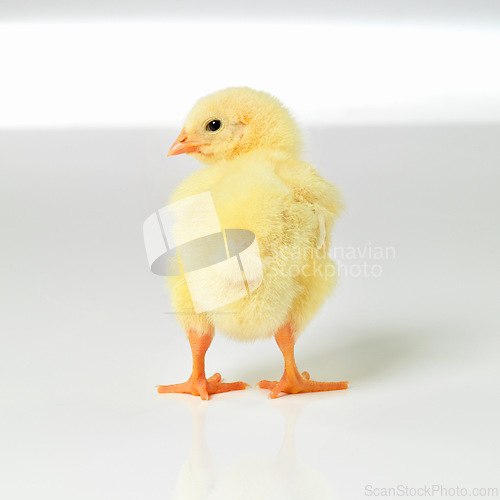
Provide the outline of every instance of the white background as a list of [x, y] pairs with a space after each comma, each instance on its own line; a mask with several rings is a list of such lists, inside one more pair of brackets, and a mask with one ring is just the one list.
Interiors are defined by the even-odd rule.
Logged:
[[[0, 104], [1, 296], [1, 441], [2, 497], [17, 499], [118, 499], [363, 498], [375, 487], [498, 487], [499, 411], [498, 337], [500, 109], [500, 78], [497, 62], [500, 20], [498, 2], [348, 2], [267, 5], [258, 2], [250, 12], [234, 11], [223, 1], [209, 9], [205, 3], [124, 2], [120, 8], [91, 2], [66, 4], [48, 2], [2, 3]], [[194, 100], [216, 88], [244, 84], [270, 91], [289, 106], [305, 130], [306, 156], [344, 193], [348, 207], [333, 236], [338, 248], [394, 247], [396, 258], [345, 260], [351, 272], [343, 276], [336, 292], [297, 343], [297, 364], [319, 380], [351, 380], [349, 391], [267, 399], [267, 391], [256, 389], [216, 396], [206, 403], [187, 395], [157, 396], [154, 386], [182, 381], [190, 375], [190, 348], [172, 314], [163, 280], [148, 271], [142, 238], [142, 221], [165, 203], [174, 185], [199, 166], [191, 158], [165, 156]], [[273, 341], [241, 344], [217, 335], [207, 355], [207, 372], [220, 371], [227, 381], [242, 380], [254, 385], [261, 379], [281, 377], [282, 357]], [[353, 276], [364, 260], [383, 269], [380, 277]]]

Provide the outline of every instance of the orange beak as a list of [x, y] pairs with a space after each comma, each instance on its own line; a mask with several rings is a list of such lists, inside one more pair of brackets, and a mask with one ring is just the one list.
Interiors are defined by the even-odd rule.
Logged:
[[189, 153], [200, 152], [199, 148], [202, 146], [206, 145], [206, 144], [189, 140], [189, 136], [183, 127], [180, 134], [176, 140], [171, 147], [169, 151], [167, 156], [172, 156], [181, 154], [185, 153]]

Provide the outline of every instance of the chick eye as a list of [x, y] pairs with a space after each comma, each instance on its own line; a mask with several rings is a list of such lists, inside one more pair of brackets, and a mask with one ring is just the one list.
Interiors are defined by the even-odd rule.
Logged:
[[217, 119], [216, 119], [209, 121], [206, 125], [205, 129], [210, 132], [214, 132], [218, 131], [221, 127], [221, 121]]

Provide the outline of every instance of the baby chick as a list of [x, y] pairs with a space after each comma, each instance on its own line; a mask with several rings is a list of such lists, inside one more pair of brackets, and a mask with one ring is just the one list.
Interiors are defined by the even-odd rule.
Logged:
[[188, 115], [181, 133], [170, 149], [169, 155], [188, 154], [207, 165], [184, 180], [173, 193], [171, 203], [209, 191], [222, 228], [245, 229], [255, 234], [262, 264], [262, 281], [246, 296], [214, 310], [201, 312], [196, 311], [184, 276], [168, 278], [174, 306], [191, 346], [194, 370], [186, 383], [158, 387], [158, 393], [182, 392], [197, 395], [206, 400], [212, 394], [243, 389], [248, 386], [242, 382], [222, 383], [218, 373], [207, 379], [205, 375], [205, 355], [216, 329], [238, 340], [252, 340], [274, 336], [284, 358], [284, 373], [280, 381], [261, 380], [258, 387], [269, 389], [271, 399], [282, 393], [300, 393], [346, 389], [349, 382], [318, 382], [310, 380], [308, 372], [299, 373], [294, 358], [294, 346], [298, 337], [331, 292], [335, 281], [335, 267], [328, 255], [331, 227], [342, 209], [341, 196], [335, 187], [319, 175], [311, 165], [301, 160], [301, 140], [298, 128], [287, 109], [275, 98], [267, 93], [244, 87], [223, 89], [199, 100]]

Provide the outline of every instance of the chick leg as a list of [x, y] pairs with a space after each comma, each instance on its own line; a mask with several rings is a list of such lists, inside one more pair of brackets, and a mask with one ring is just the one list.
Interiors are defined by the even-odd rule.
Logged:
[[199, 396], [204, 400], [209, 400], [209, 395], [236, 390], [244, 390], [248, 385], [242, 382], [228, 383], [221, 383], [221, 374], [217, 373], [207, 379], [205, 373], [205, 355], [212, 341], [214, 331], [212, 330], [201, 335], [191, 329], [188, 333], [188, 338], [191, 348], [193, 360], [193, 368], [191, 376], [186, 382], [179, 384], [157, 386], [158, 393], [185, 393]]
[[284, 373], [280, 381], [273, 381], [263, 380], [258, 384], [261, 389], [270, 389], [270, 398], [275, 399], [281, 393], [295, 394], [300, 393], [339, 390], [347, 389], [349, 382], [344, 381], [340, 382], [318, 382], [310, 380], [308, 372], [303, 372], [301, 375], [295, 363], [294, 352], [295, 340], [290, 325], [286, 325], [279, 329], [275, 336], [276, 341], [284, 357], [285, 368]]

